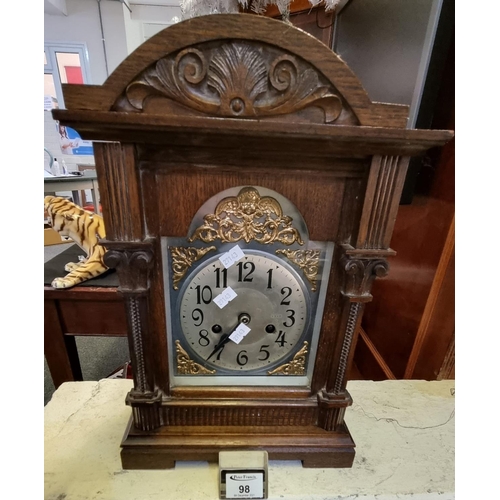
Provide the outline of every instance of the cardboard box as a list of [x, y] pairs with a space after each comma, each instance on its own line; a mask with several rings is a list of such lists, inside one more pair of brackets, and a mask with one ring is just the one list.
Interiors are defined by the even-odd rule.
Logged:
[[73, 243], [72, 239], [68, 237], [63, 237], [53, 229], [49, 227], [44, 229], [44, 246], [60, 244], [67, 243]]

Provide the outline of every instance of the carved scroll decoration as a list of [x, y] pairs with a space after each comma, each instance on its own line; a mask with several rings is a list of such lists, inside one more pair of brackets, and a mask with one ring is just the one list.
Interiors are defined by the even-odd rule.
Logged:
[[206, 248], [180, 247], [169, 247], [172, 258], [172, 265], [173, 287], [174, 290], [178, 290], [178, 285], [194, 262], [196, 262], [210, 251], [217, 249], [214, 245]]
[[[147, 245], [142, 248], [122, 248], [116, 245], [116, 248], [109, 248], [104, 257], [105, 264], [110, 268], [117, 268], [120, 280], [120, 290], [124, 292], [139, 293], [149, 290], [149, 273], [152, 267], [153, 261], [153, 254], [151, 249]], [[114, 243], [112, 242], [107, 242], [107, 248]]]
[[317, 283], [316, 281], [319, 268], [319, 262], [320, 250], [302, 250], [280, 249], [275, 252], [284, 256], [300, 268], [311, 285], [311, 289], [313, 292], [317, 290]]
[[235, 196], [222, 199], [215, 208], [215, 213], [206, 215], [203, 224], [196, 229], [188, 241], [193, 241], [199, 239], [208, 244], [216, 240], [233, 243], [243, 240], [247, 243], [253, 240], [262, 244], [270, 244], [276, 242], [290, 245], [296, 242], [300, 245], [304, 244], [297, 229], [292, 226], [292, 218], [283, 214], [282, 207], [276, 199], [268, 196], [261, 197], [258, 191], [252, 187], [245, 187]]
[[[124, 95], [129, 104], [138, 111], [143, 111], [147, 99], [155, 95], [170, 99], [196, 111], [220, 117], [262, 117], [289, 114], [311, 106], [323, 109], [325, 124], [338, 120], [343, 108], [342, 100], [333, 88], [311, 65], [297, 57], [266, 45], [240, 41], [218, 43], [214, 48], [213, 44], [202, 44], [184, 49], [176, 55], [170, 55], [160, 59], [141, 73], [127, 87]], [[115, 109], [122, 107], [118, 99]]]
[[308, 343], [306, 340], [303, 347], [298, 351], [290, 362], [282, 365], [271, 371], [268, 371], [268, 375], [305, 375], [305, 363], [306, 355], [308, 351]]
[[217, 370], [211, 370], [207, 369], [201, 365], [191, 360], [188, 354], [182, 347], [179, 340], [174, 341], [176, 345], [177, 359], [177, 370], [179, 375], [194, 375], [215, 374]]
[[352, 259], [345, 257], [341, 260], [344, 268], [345, 276], [344, 295], [351, 297], [371, 297], [370, 291], [374, 280], [378, 277], [384, 277], [387, 275], [389, 268], [388, 262], [384, 259]]

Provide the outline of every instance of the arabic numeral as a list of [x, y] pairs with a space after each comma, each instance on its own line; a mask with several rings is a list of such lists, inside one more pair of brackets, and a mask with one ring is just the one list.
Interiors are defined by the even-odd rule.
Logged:
[[[255, 264], [252, 262], [240, 262], [237, 264], [238, 268], [238, 282], [252, 282], [254, 278], [250, 276], [255, 272]], [[243, 270], [249, 270], [243, 279]]]
[[[202, 322], [203, 324], [204, 317], [203, 312], [198, 308], [197, 308], [192, 311], [192, 318], [195, 322], [194, 325], [197, 326], [201, 326]], [[199, 323], [196, 323], [196, 321], [199, 321]]]
[[250, 493], [250, 486], [248, 485], [242, 486], [244, 485], [240, 485], [239, 488], [239, 493], [243, 494], [244, 493]]
[[280, 329], [278, 336], [275, 341], [275, 343], [277, 343], [281, 346], [279, 347], [283, 347], [287, 342], [285, 339], [286, 332], [281, 330]]
[[208, 337], [208, 331], [204, 329], [202, 329], [199, 333], [200, 338], [198, 340], [199, 345], [203, 347], [205, 347], [209, 345], [210, 344], [210, 340]]
[[293, 310], [288, 310], [285, 312], [290, 313], [287, 317], [288, 320], [289, 318], [291, 322], [289, 325], [287, 321], [283, 322], [283, 325], [286, 327], [290, 327], [294, 325], [295, 321], [295, 311]]
[[212, 298], [212, 291], [210, 287], [208, 285], [201, 288], [201, 285], [199, 285], [194, 288], [196, 288], [197, 298], [197, 302], [198, 306], [202, 301], [204, 304], [208, 304], [211, 302]]
[[241, 366], [243, 366], [247, 364], [248, 360], [248, 356], [246, 355], [247, 351], [245, 350], [243, 350], [239, 352], [237, 356], [237, 363]]
[[267, 349], [265, 349], [271, 347], [268, 345], [262, 345], [259, 352], [260, 353], [264, 354], [265, 357], [261, 358], [257, 358], [260, 360], [258, 361], [263, 361], [267, 360], [270, 356], [270, 352]]
[[286, 296], [282, 299], [280, 305], [290, 305], [290, 301], [289, 300], [285, 300], [289, 298], [292, 292], [291, 288], [289, 287], [283, 287], [281, 290], [281, 294]]
[[221, 354], [223, 353], [225, 346], [224, 344], [221, 349], [220, 349], [218, 354], [216, 358], [217, 361], [220, 361]]
[[227, 269], [223, 269], [217, 268], [214, 271], [216, 275], [216, 283], [215, 288], [220, 288], [221, 274], [222, 276], [222, 286], [223, 288], [227, 288]]
[[268, 280], [267, 289], [272, 289], [272, 277], [273, 269], [269, 269], [267, 272], [268, 276]]

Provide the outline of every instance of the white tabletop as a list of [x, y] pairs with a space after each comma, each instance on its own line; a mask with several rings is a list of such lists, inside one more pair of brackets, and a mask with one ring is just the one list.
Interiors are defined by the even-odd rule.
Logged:
[[[304, 469], [298, 461], [269, 461], [269, 498], [273, 500], [289, 499], [304, 500], [348, 499], [367, 500], [450, 500], [454, 498], [454, 381], [427, 382], [423, 381], [352, 381], [347, 385], [355, 403], [347, 410], [346, 421], [357, 447], [353, 467], [349, 469]], [[103, 380], [99, 382], [72, 382], [61, 385], [45, 408], [45, 498], [71, 500], [89, 499], [110, 500], [189, 500], [218, 499], [218, 465], [204, 462], [177, 462], [174, 470], [121, 470], [120, 445], [131, 411], [124, 403], [125, 395], [131, 387], [130, 380]]]

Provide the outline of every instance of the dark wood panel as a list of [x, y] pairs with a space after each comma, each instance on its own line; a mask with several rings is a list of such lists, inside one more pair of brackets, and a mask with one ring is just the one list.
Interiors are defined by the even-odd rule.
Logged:
[[390, 258], [391, 271], [387, 279], [375, 283], [373, 289], [374, 301], [366, 307], [363, 325], [365, 330], [397, 378], [403, 378], [435, 277], [438, 266], [454, 216], [454, 176], [455, 172], [454, 139], [441, 152], [433, 182], [429, 195], [415, 196], [412, 205], [400, 206], [398, 216], [390, 246], [397, 249], [397, 256]]
[[[354, 456], [354, 444], [345, 424], [335, 432], [329, 432], [314, 426], [219, 426], [189, 426], [189, 434], [183, 426], [165, 426], [159, 429], [153, 437], [129, 425], [122, 446], [122, 464], [124, 468], [153, 469], [173, 467], [175, 460], [203, 460], [211, 462], [217, 461], [219, 451], [263, 449], [268, 451], [271, 460], [303, 460], [303, 467], [351, 467]], [[215, 442], [213, 436], [219, 436]]]
[[75, 344], [74, 339], [64, 337], [63, 330], [60, 323], [57, 303], [52, 300], [44, 300], [44, 353], [54, 385], [56, 389], [63, 383], [70, 380], [82, 380], [82, 375]]
[[455, 233], [453, 224], [449, 234], [430, 294], [424, 312], [413, 350], [406, 369], [405, 378], [411, 378], [431, 380], [436, 380], [440, 372], [450, 344], [454, 340], [455, 322], [455, 260], [454, 243]]
[[359, 336], [354, 353], [355, 364], [362, 379], [367, 380], [379, 381], [388, 379], [387, 375], [381, 367], [374, 355], [365, 342], [362, 336]]
[[328, 284], [323, 315], [318, 348], [313, 376], [311, 386], [313, 393], [317, 393], [326, 387], [329, 376], [332, 372], [332, 363], [336, 363], [335, 353], [340, 351], [343, 335], [339, 327], [341, 320], [341, 309], [342, 297], [339, 293], [343, 277], [335, 264], [339, 261], [341, 254], [341, 249], [339, 245], [336, 245], [334, 250], [333, 263]]
[[54, 289], [50, 287], [44, 287], [44, 316], [45, 356], [54, 384], [56, 388], [64, 382], [79, 380], [83, 379], [76, 343], [75, 336], [85, 335], [94, 336], [127, 336], [127, 319], [123, 299], [116, 288], [90, 287], [79, 286], [69, 289]]
[[117, 302], [101, 302], [97, 299], [86, 301], [60, 300], [59, 305], [61, 321], [63, 325], [65, 334], [78, 335], [127, 336], [127, 324], [124, 303], [121, 299]]
[[[263, 174], [228, 172], [222, 176], [218, 171], [210, 172], [194, 171], [185, 169], [184, 171], [157, 174], [158, 190], [160, 200], [159, 215], [162, 236], [185, 236], [193, 217], [206, 200], [218, 193], [231, 187], [248, 185], [263, 186], [276, 191], [290, 200], [297, 207], [308, 224], [311, 239], [321, 241], [335, 241], [339, 225], [344, 186], [344, 180], [328, 173], [318, 173], [312, 177], [304, 174], [287, 175], [283, 173], [276, 174], [273, 169]], [[300, 189], [307, 182], [308, 190]]]
[[[390, 246], [397, 250], [397, 256], [389, 258], [391, 272], [386, 280], [375, 282], [373, 288], [374, 301], [366, 306], [363, 327], [371, 340], [397, 378], [404, 378], [408, 364], [424, 315], [437, 274], [438, 268], [454, 218], [455, 208], [455, 146], [453, 139], [442, 148], [429, 151], [425, 168], [417, 185], [418, 189], [411, 205], [400, 205]], [[454, 128], [454, 53], [451, 49], [433, 123], [434, 127]], [[432, 340], [439, 343], [440, 355], [443, 363], [447, 345], [453, 332], [451, 313], [454, 299], [449, 292], [442, 295], [443, 302], [439, 309], [434, 309], [435, 318], [425, 320], [439, 323], [439, 317], [444, 314], [446, 326], [442, 341]], [[376, 361], [362, 346], [357, 351], [355, 360], [363, 375], [368, 377], [370, 372], [380, 370], [380, 366], [375, 367]], [[428, 377], [437, 370], [436, 352], [429, 368], [419, 373]], [[450, 274], [450, 286], [453, 279]], [[433, 334], [438, 335], [436, 329]]]
[[56, 289], [49, 286], [44, 286], [44, 295], [45, 299], [57, 300], [61, 299], [66, 300], [91, 301], [106, 302], [118, 302], [122, 300], [118, 290], [117, 286], [108, 287], [88, 286], [76, 286], [69, 289]]
[[[151, 364], [150, 369], [153, 374], [155, 385], [162, 390], [164, 394], [169, 394], [171, 389], [170, 384], [169, 377], [164, 375], [168, 373], [168, 365], [169, 349], [166, 336], [170, 334], [167, 329], [167, 324], [165, 314], [165, 305], [163, 281], [162, 256], [155, 260], [155, 264], [152, 273], [150, 293], [148, 301], [148, 315], [149, 331], [156, 333], [147, 337], [147, 342], [150, 357], [154, 360]], [[158, 240], [156, 247], [156, 255], [161, 256], [160, 240]]]
[[214, 147], [198, 148], [190, 148], [185, 146], [149, 147], [142, 144], [138, 145], [138, 155], [141, 161], [141, 168], [146, 169], [180, 170], [185, 169], [187, 165], [193, 170], [212, 169], [217, 168], [220, 173], [241, 169], [247, 173], [251, 172], [260, 175], [269, 170], [269, 165], [273, 165], [273, 172], [287, 175], [299, 172], [305, 174], [316, 175], [318, 170], [327, 171], [331, 175], [342, 177], [363, 177], [370, 164], [370, 159], [345, 159], [319, 155], [319, 151], [312, 150], [302, 151], [301, 156], [289, 151], [269, 151], [266, 156], [266, 161], [262, 163], [262, 148], [245, 150], [243, 155], [240, 142], [239, 147], [227, 147], [223, 149]]
[[359, 329], [359, 335], [362, 341], [366, 346], [369, 350], [371, 354], [375, 359], [377, 363], [384, 373], [386, 378], [391, 380], [395, 380], [396, 378], [388, 366], [383, 358], [377, 350], [373, 343], [361, 326]]
[[363, 324], [364, 329], [397, 378], [403, 378], [406, 367], [428, 298], [454, 209], [453, 205], [434, 199], [415, 197], [412, 206], [401, 206], [391, 244], [398, 252], [397, 256], [388, 258], [391, 270], [387, 278], [374, 284], [373, 291], [374, 301], [366, 306]]
[[[140, 204], [138, 170], [135, 164], [135, 149], [133, 145], [113, 143], [95, 143], [94, 152], [101, 198], [106, 231], [106, 239], [120, 241], [130, 239], [141, 239], [144, 235]], [[121, 211], [125, 207], [129, 216], [122, 217]]]
[[455, 379], [455, 336], [453, 333], [453, 336], [448, 347], [444, 360], [439, 373], [436, 380]]
[[357, 247], [369, 249], [388, 248], [396, 218], [400, 198], [408, 165], [409, 157], [386, 157], [375, 156], [371, 165], [368, 183], [370, 187], [366, 194], [362, 217], [360, 223], [361, 230], [358, 235]]
[[352, 158], [363, 158], [369, 155], [379, 154], [386, 155], [418, 155], [435, 146], [443, 145], [453, 137], [453, 133], [445, 130], [425, 130], [390, 128], [384, 128], [381, 121], [374, 126], [333, 126], [328, 124], [292, 123], [264, 120], [226, 118], [222, 121], [216, 117], [157, 115], [95, 111], [90, 113], [85, 111], [54, 110], [53, 115], [63, 123], [78, 130], [83, 139], [146, 143], [147, 144], [176, 145], [228, 149], [257, 149], [262, 152], [285, 151], [306, 157], [315, 155], [332, 157], [341, 156]]

